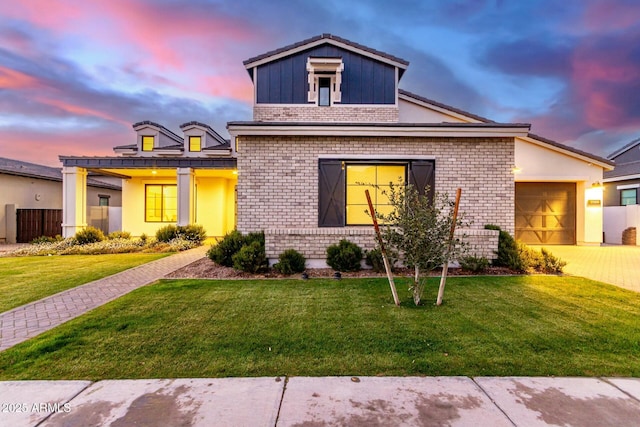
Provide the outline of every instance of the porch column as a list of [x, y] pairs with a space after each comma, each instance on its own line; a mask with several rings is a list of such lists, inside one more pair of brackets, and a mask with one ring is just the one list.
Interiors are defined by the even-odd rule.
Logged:
[[194, 192], [195, 182], [195, 174], [192, 168], [177, 168], [177, 179], [178, 207], [177, 217], [178, 217], [177, 225], [184, 226], [194, 223], [194, 212], [195, 196]]
[[86, 169], [77, 167], [63, 167], [63, 219], [62, 226], [63, 238], [72, 237], [80, 230], [87, 226], [86, 221], [86, 185], [87, 173]]

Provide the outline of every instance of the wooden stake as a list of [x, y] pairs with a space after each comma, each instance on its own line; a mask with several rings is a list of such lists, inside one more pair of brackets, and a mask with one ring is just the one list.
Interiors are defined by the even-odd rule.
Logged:
[[382, 239], [377, 220], [375, 210], [372, 203], [368, 189], [366, 189], [365, 192], [369, 207], [369, 211], [372, 217], [374, 227], [381, 251], [385, 268], [394, 300], [395, 305], [397, 306], [401, 305], [399, 299], [392, 274], [391, 269], [386, 253], [385, 247]]
[[[461, 193], [461, 189], [457, 188], [456, 197], [453, 215], [453, 219], [451, 227], [447, 253], [451, 252], [451, 247], [453, 242], [454, 234], [457, 218]], [[443, 266], [442, 275], [439, 288], [436, 305], [439, 306], [442, 304], [443, 297], [447, 274], [448, 274], [448, 268], [449, 260], [446, 260]]]

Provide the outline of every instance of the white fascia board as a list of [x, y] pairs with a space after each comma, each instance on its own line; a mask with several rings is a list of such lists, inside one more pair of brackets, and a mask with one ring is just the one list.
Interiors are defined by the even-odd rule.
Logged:
[[334, 154], [319, 154], [318, 157], [320, 159], [335, 159], [337, 158], [341, 160], [408, 160], [406, 159], [415, 160], [436, 160], [436, 156], [428, 155], [406, 155], [384, 154], [360, 155], [348, 155], [338, 154], [332, 153]]
[[242, 135], [253, 136], [357, 136], [384, 137], [523, 137], [528, 135], [529, 127], [492, 127], [488, 128], [474, 127], [465, 128], [440, 126], [436, 127], [421, 126], [413, 127], [373, 126], [369, 127], [357, 126], [341, 126], [337, 127], [317, 126], [252, 126], [234, 125], [229, 127], [230, 134], [234, 136]]
[[514, 180], [516, 182], [584, 182], [589, 181], [589, 176], [565, 176], [559, 177], [556, 175], [541, 176], [533, 175], [529, 176], [525, 175], [516, 174]]
[[545, 142], [532, 138], [528, 137], [521, 138], [526, 142], [534, 144], [566, 155], [586, 162], [592, 164], [596, 165], [603, 168], [604, 170], [609, 171], [613, 170], [614, 166], [599, 161], [590, 157], [588, 157], [572, 151], [563, 149], [554, 145], [545, 143]]
[[327, 38], [319, 38], [321, 39], [273, 55], [250, 63], [246, 64], [244, 68], [248, 69], [262, 65], [291, 55], [323, 44], [328, 43], [346, 50], [354, 52], [367, 57], [373, 58], [377, 60], [405, 70], [407, 69], [407, 65], [390, 59], [384, 56], [378, 55], [366, 50], [360, 49], [333, 39]]
[[613, 182], [630, 180], [635, 179], [640, 179], [640, 174], [635, 174], [633, 175], [627, 175], [615, 177], [607, 178], [603, 179], [603, 182]]
[[204, 155], [208, 157], [229, 157], [231, 154], [231, 148], [227, 148], [229, 149], [222, 149], [213, 151], [211, 150], [203, 151]]

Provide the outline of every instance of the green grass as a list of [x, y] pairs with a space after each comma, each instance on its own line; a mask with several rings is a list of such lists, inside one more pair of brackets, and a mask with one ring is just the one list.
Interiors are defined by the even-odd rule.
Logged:
[[394, 308], [386, 279], [219, 281], [197, 280], [165, 280], [140, 289], [25, 343], [0, 353], [0, 379], [83, 379], [266, 376], [386, 375], [640, 376], [640, 294], [580, 278], [545, 276], [449, 278], [443, 306], [434, 307], [438, 280], [433, 278], [425, 296], [426, 306], [412, 307], [404, 280], [398, 280], [404, 305]]
[[12, 257], [0, 258], [0, 313], [22, 305], [89, 282], [162, 257], [168, 254], [136, 254], [82, 255], [55, 256], [45, 257]]

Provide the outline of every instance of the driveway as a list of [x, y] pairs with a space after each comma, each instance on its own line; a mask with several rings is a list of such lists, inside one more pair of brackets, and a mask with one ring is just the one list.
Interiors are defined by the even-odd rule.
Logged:
[[607, 245], [601, 246], [543, 246], [554, 255], [567, 262], [564, 272], [571, 275], [579, 276], [615, 285], [636, 292], [640, 292], [640, 246]]

